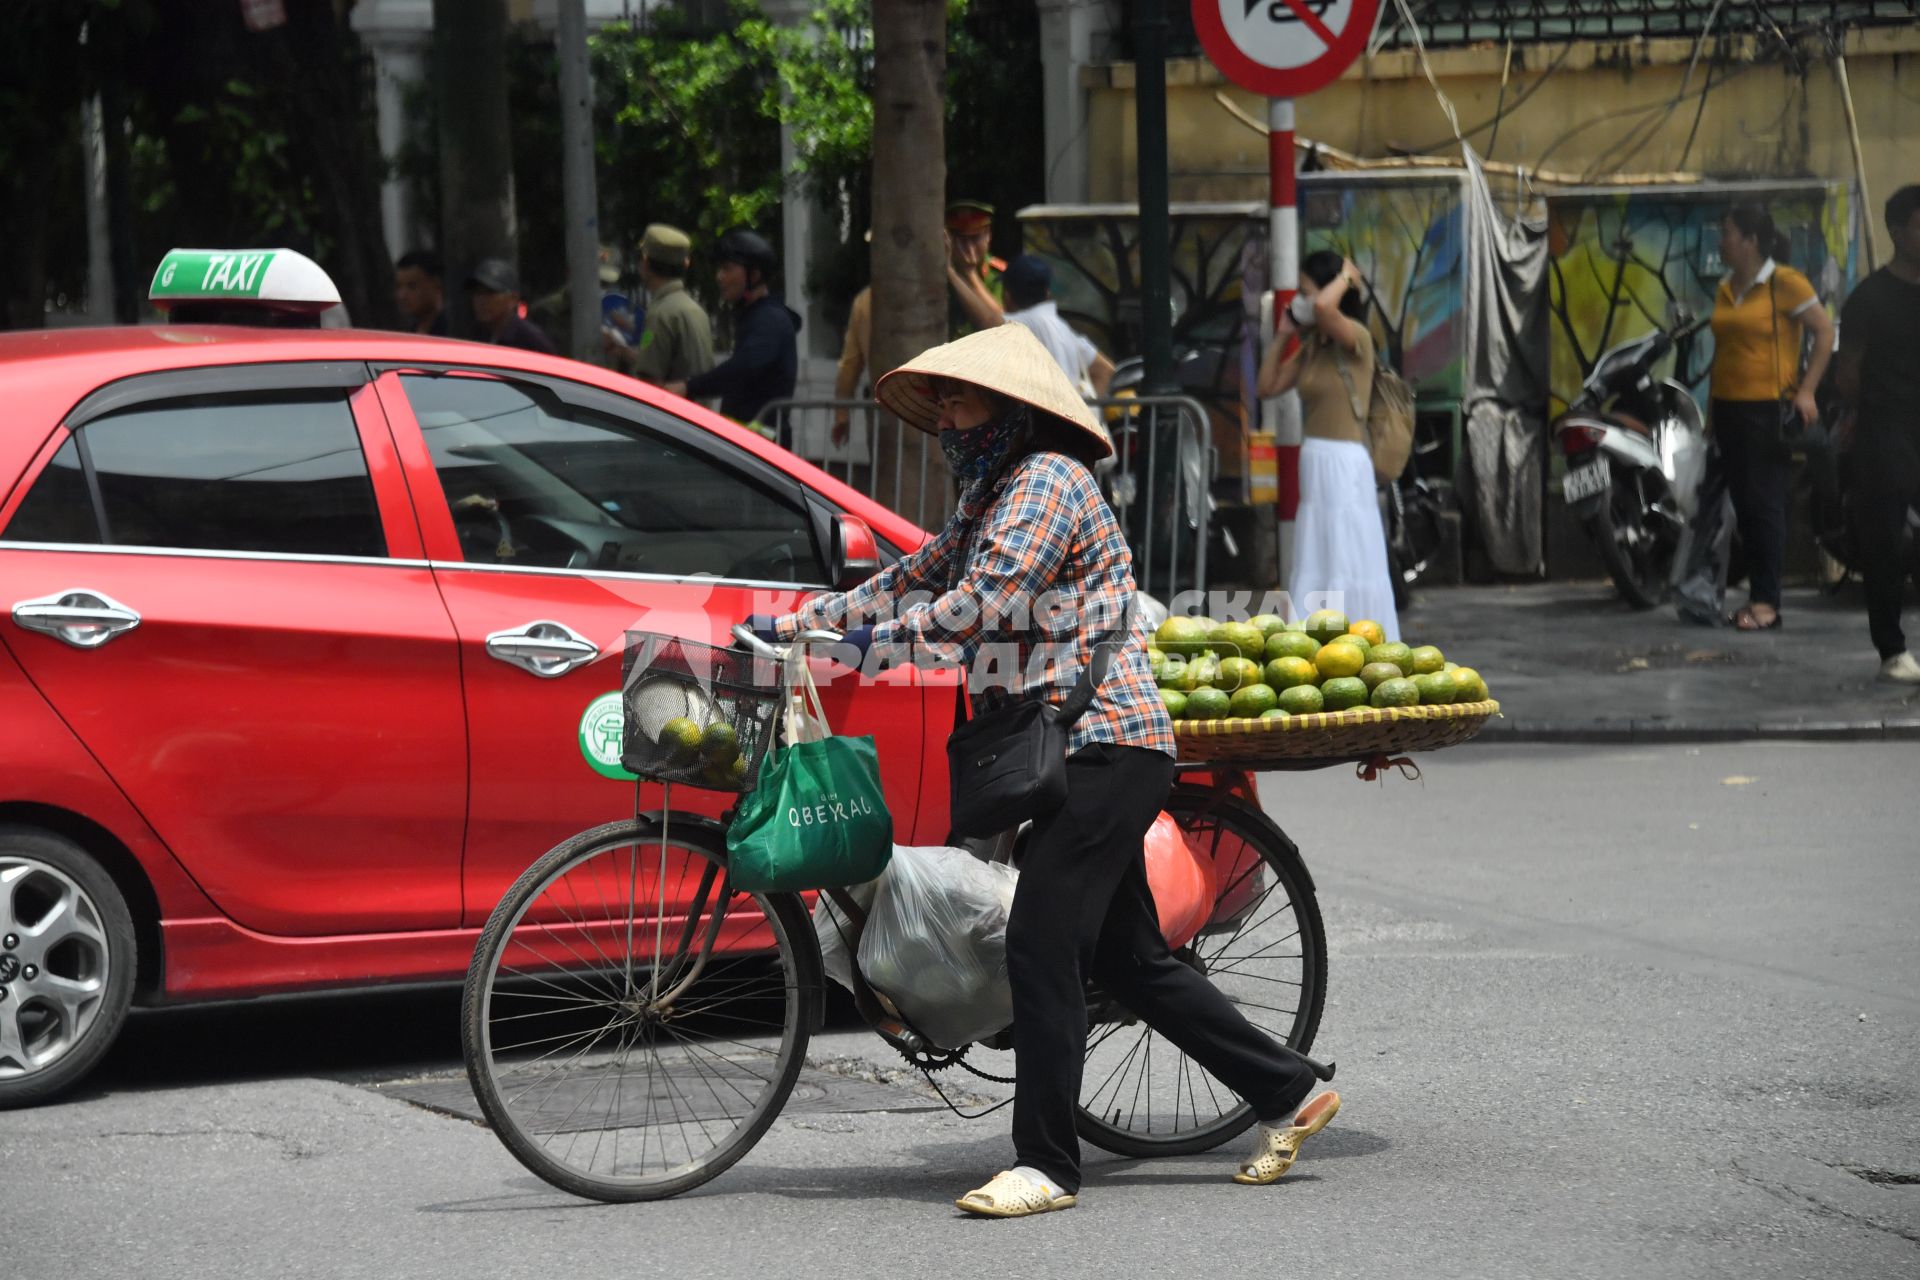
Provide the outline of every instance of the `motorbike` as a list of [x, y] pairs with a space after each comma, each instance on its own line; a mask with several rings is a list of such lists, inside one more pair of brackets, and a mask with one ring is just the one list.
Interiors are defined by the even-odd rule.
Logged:
[[[1384, 528], [1393, 599], [1396, 612], [1405, 612], [1412, 603], [1412, 588], [1440, 549], [1445, 537], [1445, 513], [1458, 507], [1451, 483], [1444, 479], [1423, 477], [1411, 463], [1396, 481], [1378, 486], [1378, 496]], [[1415, 457], [1439, 449], [1438, 442], [1428, 445], [1416, 444]]]
[[1690, 362], [1691, 340], [1707, 323], [1676, 307], [1668, 326], [1610, 349], [1598, 359], [1572, 404], [1551, 425], [1566, 462], [1561, 496], [1594, 541], [1619, 595], [1636, 609], [1653, 609], [1666, 599], [1683, 532], [1695, 514], [1710, 451], [1701, 410], [1686, 386], [1676, 378], [1656, 378], [1651, 369], [1678, 348], [1682, 369]]

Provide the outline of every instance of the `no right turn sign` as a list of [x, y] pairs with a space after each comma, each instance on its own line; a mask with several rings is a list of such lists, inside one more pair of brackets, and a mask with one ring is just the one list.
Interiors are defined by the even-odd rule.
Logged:
[[1244, 88], [1271, 98], [1291, 98], [1310, 93], [1334, 81], [1364, 49], [1378, 15], [1379, 0], [1193, 0], [1193, 20], [1204, 50], [1226, 76]]

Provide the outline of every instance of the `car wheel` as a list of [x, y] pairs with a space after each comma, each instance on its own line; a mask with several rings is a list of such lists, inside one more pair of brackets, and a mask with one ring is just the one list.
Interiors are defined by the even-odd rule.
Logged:
[[0, 1109], [38, 1104], [72, 1087], [94, 1067], [116, 1037], [129, 1010], [135, 974], [136, 938], [126, 899], [107, 872], [81, 848], [58, 835], [29, 828], [0, 825]]

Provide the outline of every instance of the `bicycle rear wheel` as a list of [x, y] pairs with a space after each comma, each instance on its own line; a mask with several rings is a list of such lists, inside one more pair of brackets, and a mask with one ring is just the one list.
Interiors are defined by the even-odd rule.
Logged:
[[676, 1195], [710, 1180], [741, 1158], [767, 1129], [788, 1097], [801, 1066], [821, 991], [807, 914], [793, 895], [747, 895], [727, 889], [724, 831], [707, 819], [673, 813], [665, 842], [654, 818], [615, 822], [581, 833], [542, 856], [509, 889], [483, 930], [464, 988], [463, 1037], [467, 1069], [477, 1100], [499, 1139], [529, 1170], [572, 1194], [604, 1201], [650, 1200]]
[[[1311, 879], [1295, 846], [1270, 818], [1245, 802], [1194, 788], [1175, 788], [1166, 806], [1196, 852], [1213, 863], [1218, 884], [1213, 914], [1201, 934], [1174, 954], [1210, 979], [1254, 1025], [1304, 1054], [1310, 1049], [1323, 1008], [1326, 978], [1326, 939]], [[1098, 1022], [1090, 1030], [1077, 1125], [1081, 1137], [1111, 1153], [1136, 1157], [1187, 1155], [1212, 1149], [1245, 1131], [1254, 1121], [1252, 1110], [1167, 1040], [1117, 1006], [1094, 1010]]]

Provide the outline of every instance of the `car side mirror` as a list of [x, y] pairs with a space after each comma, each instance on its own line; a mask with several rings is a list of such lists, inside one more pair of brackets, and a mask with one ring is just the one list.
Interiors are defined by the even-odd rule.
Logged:
[[844, 592], [858, 586], [880, 570], [877, 539], [871, 529], [861, 518], [842, 513], [832, 516], [829, 556], [829, 571], [834, 590]]

